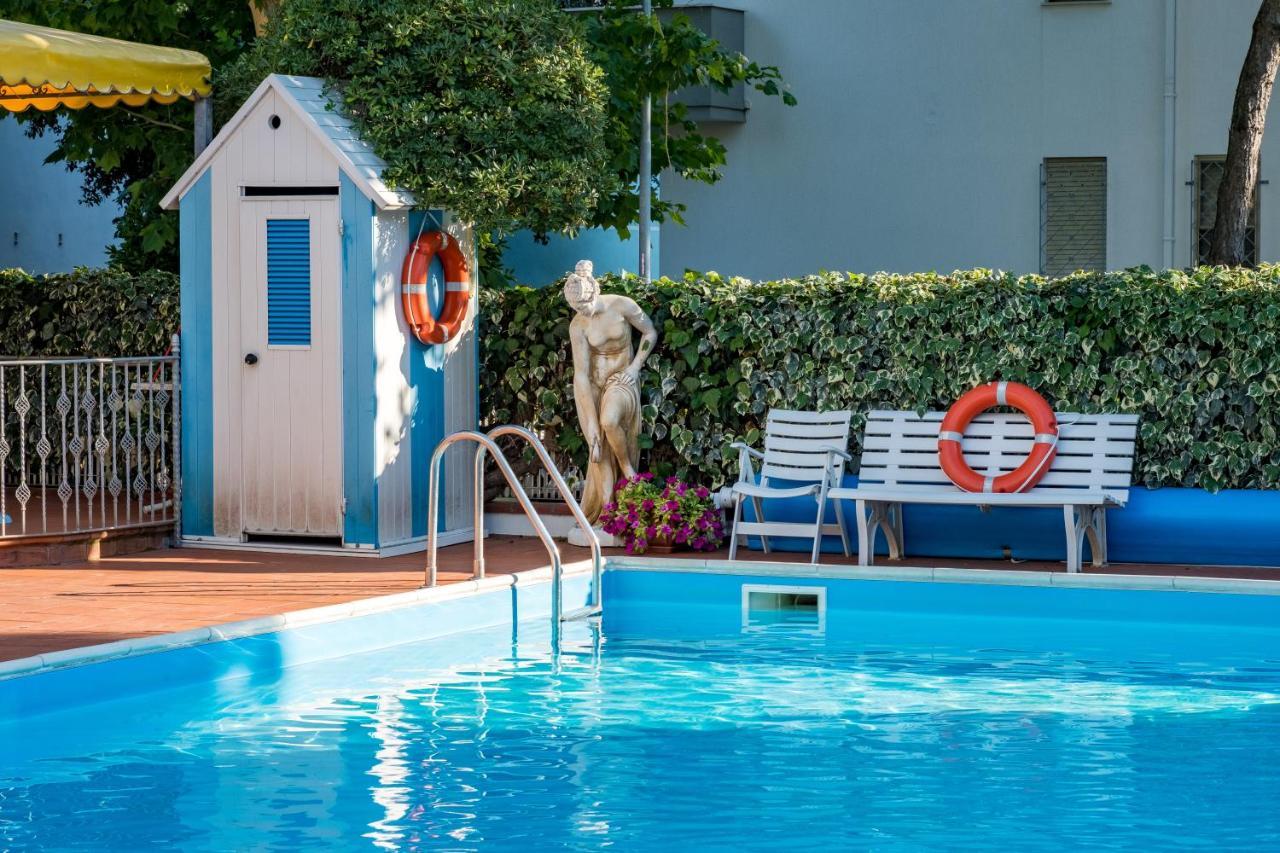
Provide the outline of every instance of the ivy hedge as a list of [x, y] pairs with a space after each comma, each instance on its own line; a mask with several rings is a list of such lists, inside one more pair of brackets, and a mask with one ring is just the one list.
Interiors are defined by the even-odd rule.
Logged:
[[[759, 284], [709, 273], [645, 283], [633, 277], [603, 279], [605, 291], [630, 294], [652, 315], [662, 337], [644, 375], [647, 468], [716, 486], [735, 476], [736, 457], [727, 450], [733, 440], [756, 442], [769, 407], [821, 409], [944, 409], [968, 388], [993, 379], [1020, 380], [1040, 390], [1059, 410], [1137, 412], [1141, 417], [1135, 480], [1153, 486], [1280, 489], [1280, 265], [1255, 270], [1219, 268], [1157, 272], [1144, 267], [1109, 273], [1079, 273], [1056, 280], [984, 270], [904, 275], [831, 273]], [[533, 424], [580, 465], [585, 452], [574, 413], [567, 325], [571, 315], [558, 287], [488, 291], [482, 297], [483, 417], [490, 423], [515, 422]], [[862, 422], [856, 416], [851, 451], [857, 454]]]
[[70, 273], [34, 276], [20, 269], [1, 269], [0, 279], [0, 357], [65, 357], [82, 356], [109, 357], [163, 354], [170, 348], [170, 337], [179, 327], [179, 293], [178, 276], [158, 270], [135, 274], [112, 268], [97, 269], [79, 268]]

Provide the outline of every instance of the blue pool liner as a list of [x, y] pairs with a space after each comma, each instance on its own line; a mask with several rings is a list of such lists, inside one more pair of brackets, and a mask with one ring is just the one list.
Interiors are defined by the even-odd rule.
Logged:
[[[0, 681], [0, 722], [132, 697], [144, 693], [194, 685], [214, 685], [228, 681], [247, 680], [251, 685], [276, 683], [288, 668], [484, 628], [514, 626], [522, 620], [544, 619], [550, 614], [550, 582], [502, 587], [480, 593], [294, 627], [248, 636], [105, 660], [88, 665], [73, 666]], [[580, 574], [565, 577], [565, 609], [574, 609], [586, 603], [591, 576]]]
[[[1109, 561], [1129, 562], [1280, 567], [1280, 491], [1228, 490], [1212, 493], [1199, 489], [1134, 487], [1124, 508], [1111, 508], [1107, 513]], [[1062, 509], [990, 508], [917, 504], [904, 508], [905, 548], [908, 556], [994, 559], [1064, 560], [1066, 543]], [[805, 497], [764, 501], [764, 518], [774, 521], [807, 521], [813, 519], [814, 499]], [[781, 551], [810, 551], [811, 540], [770, 536], [770, 545]], [[854, 552], [857, 544], [853, 501], [842, 502]], [[824, 540], [824, 553], [840, 553], [839, 537], [830, 536]], [[888, 554], [883, 535], [877, 535], [875, 553]], [[750, 501], [744, 507], [744, 518], [755, 520]], [[843, 484], [856, 487], [857, 476], [847, 475]], [[759, 537], [750, 537], [750, 548], [760, 549]], [[827, 509], [827, 522], [835, 522], [835, 508]], [[1086, 544], [1086, 559], [1092, 557]]]

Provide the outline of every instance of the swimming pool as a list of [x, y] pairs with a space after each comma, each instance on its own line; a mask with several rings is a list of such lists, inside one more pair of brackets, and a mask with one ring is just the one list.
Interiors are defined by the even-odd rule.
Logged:
[[[507, 593], [483, 605], [531, 618], [489, 618], [486, 626], [294, 666], [263, 666], [261, 656], [175, 688], [23, 717], [0, 726], [0, 848], [85, 849], [587, 849], [960, 848], [1276, 848], [1280, 830], [1280, 596], [768, 576], [619, 568], [606, 572], [604, 630], [572, 623], [559, 660], [549, 657], [546, 619]], [[223, 654], [203, 645], [177, 655]]]

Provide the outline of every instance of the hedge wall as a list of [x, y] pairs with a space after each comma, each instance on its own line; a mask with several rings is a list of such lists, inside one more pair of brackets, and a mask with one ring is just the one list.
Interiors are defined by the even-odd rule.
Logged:
[[[1144, 268], [1052, 279], [980, 270], [942, 274], [834, 274], [758, 284], [708, 273], [646, 284], [634, 278], [604, 280], [606, 291], [631, 294], [653, 317], [662, 337], [644, 376], [648, 468], [717, 485], [734, 476], [736, 463], [726, 446], [737, 438], [755, 442], [767, 408], [775, 406], [821, 409], [942, 409], [975, 384], [999, 378], [1022, 381], [1040, 390], [1060, 410], [1138, 412], [1141, 417], [1136, 479], [1150, 486], [1195, 486], [1209, 488], [1280, 488], [1280, 266], [1252, 270], [1217, 268], [1160, 272]], [[567, 325], [571, 315], [558, 287], [488, 291], [483, 296], [483, 416], [489, 423], [520, 422], [542, 429], [580, 463], [584, 448], [574, 416]], [[862, 421], [855, 418], [852, 452], [857, 453]]]
[[152, 271], [136, 275], [113, 269], [78, 268], [72, 273], [34, 276], [15, 268], [0, 271], [0, 357], [55, 357], [88, 356], [100, 357], [158, 355], [167, 351], [179, 324], [178, 276], [168, 272]]

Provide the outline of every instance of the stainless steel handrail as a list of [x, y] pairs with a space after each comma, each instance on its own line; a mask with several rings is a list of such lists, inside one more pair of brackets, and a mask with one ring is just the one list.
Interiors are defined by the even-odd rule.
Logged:
[[[512, 435], [524, 439], [533, 449], [579, 526], [587, 536], [592, 556], [592, 583], [587, 607], [569, 614], [568, 619], [579, 618], [599, 611], [602, 604], [602, 582], [603, 560], [599, 539], [558, 467], [540, 439], [526, 427], [507, 423], [492, 429], [486, 435], [494, 440], [503, 436]], [[486, 447], [482, 445], [477, 448], [475, 463], [475, 485], [478, 507], [482, 507], [483, 488]], [[476, 577], [484, 577], [483, 538], [476, 537], [474, 572]], [[482, 522], [482, 513], [477, 519], [477, 526]]]
[[[558, 653], [560, 648], [561, 624], [564, 619], [562, 600], [563, 568], [557, 545], [495, 440], [489, 436], [475, 431], [458, 431], [447, 436], [435, 447], [429, 466], [428, 534], [428, 558], [425, 581], [427, 587], [437, 586], [438, 573], [439, 472], [444, 451], [459, 440], [477, 443], [476, 472], [483, 472], [482, 458], [485, 451], [491, 452], [510, 488], [547, 551], [552, 566], [552, 611], [551, 640], [553, 652]], [[473, 539], [476, 556], [473, 563], [483, 574], [483, 489], [479, 488], [475, 496], [474, 515], [475, 529]], [[557, 469], [552, 478], [563, 482]], [[545, 452], [539, 441], [535, 448]], [[575, 500], [571, 505], [571, 510], [577, 506]], [[582, 515], [578, 507], [576, 515]], [[592, 551], [598, 555], [598, 547]]]

